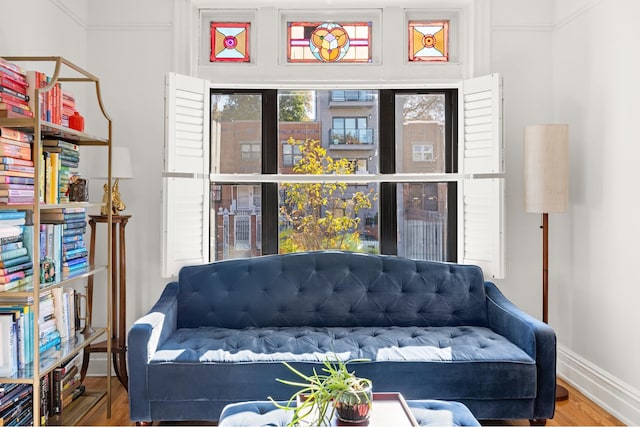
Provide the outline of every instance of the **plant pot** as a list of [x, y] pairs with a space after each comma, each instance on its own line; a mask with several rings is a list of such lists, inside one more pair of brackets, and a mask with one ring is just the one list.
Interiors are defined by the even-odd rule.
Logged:
[[368, 382], [365, 388], [360, 391], [349, 392], [337, 399], [334, 403], [336, 414], [339, 420], [349, 423], [365, 423], [369, 418], [372, 405], [372, 385]]

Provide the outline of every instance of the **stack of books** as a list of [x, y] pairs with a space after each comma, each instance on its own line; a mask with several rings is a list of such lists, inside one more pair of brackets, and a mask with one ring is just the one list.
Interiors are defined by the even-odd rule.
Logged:
[[48, 187], [51, 194], [51, 200], [47, 203], [64, 203], [69, 202], [69, 180], [72, 175], [77, 174], [77, 170], [80, 160], [79, 145], [66, 141], [54, 139], [43, 139], [43, 154], [51, 158], [49, 162], [45, 159], [45, 168], [48, 164], [51, 168], [57, 167], [57, 171], [45, 172], [45, 175], [51, 180], [57, 176], [57, 183], [51, 182]]
[[0, 291], [6, 291], [32, 282], [33, 268], [32, 258], [28, 252], [30, 245], [29, 238], [25, 239], [25, 229], [31, 232], [32, 226], [25, 226], [26, 216], [24, 211], [12, 211], [0, 211]]
[[26, 71], [20, 67], [1, 58], [0, 59], [0, 118], [21, 118], [25, 117], [29, 118], [33, 117], [33, 112], [29, 104], [29, 97], [27, 93], [28, 85], [26, 75]]
[[[50, 258], [56, 267], [57, 276], [61, 273], [68, 276], [84, 272], [89, 267], [88, 260], [88, 253], [84, 238], [87, 224], [86, 217], [86, 209], [82, 207], [62, 208], [51, 209], [41, 212], [41, 222], [45, 229], [45, 238], [41, 237], [41, 243], [44, 239], [46, 248], [51, 248], [49, 252], [44, 254], [44, 258]], [[47, 243], [51, 240], [51, 244]]]
[[51, 389], [51, 409], [50, 413], [54, 415], [63, 413], [64, 409], [68, 407], [71, 402], [81, 395], [85, 390], [85, 386], [81, 385], [80, 366], [80, 352], [78, 355], [63, 365], [54, 369], [52, 374]]
[[69, 118], [77, 111], [76, 106], [75, 96], [69, 91], [63, 88], [62, 95], [62, 125], [69, 128]]
[[33, 395], [32, 390], [32, 386], [28, 384], [6, 383], [0, 384], [0, 425], [10, 426], [26, 426], [33, 425], [32, 399]]
[[33, 134], [9, 128], [0, 127], [0, 204], [28, 204], [33, 203], [34, 197], [34, 165], [32, 159], [32, 150], [31, 143], [33, 140]]

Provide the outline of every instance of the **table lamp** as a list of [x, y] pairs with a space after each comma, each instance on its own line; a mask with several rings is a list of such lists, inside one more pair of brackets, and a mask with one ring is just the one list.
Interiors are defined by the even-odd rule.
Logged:
[[[114, 215], [118, 214], [123, 211], [126, 207], [120, 196], [119, 187], [119, 181], [133, 178], [131, 158], [129, 147], [112, 146], [112, 165], [111, 176], [114, 181], [112, 187], [112, 209]], [[90, 172], [92, 178], [108, 180], [107, 167], [107, 162], [103, 160], [99, 162], [94, 162], [95, 166]], [[109, 188], [106, 182], [104, 186], [103, 205], [101, 208], [101, 215], [108, 215], [108, 200]]]
[[[524, 203], [526, 213], [542, 213], [543, 249], [543, 321], [548, 324], [548, 213], [566, 212], [568, 205], [569, 170], [568, 143], [568, 124], [544, 124], [525, 127], [524, 136]], [[564, 387], [556, 386], [556, 400], [562, 400], [568, 398], [568, 392]]]

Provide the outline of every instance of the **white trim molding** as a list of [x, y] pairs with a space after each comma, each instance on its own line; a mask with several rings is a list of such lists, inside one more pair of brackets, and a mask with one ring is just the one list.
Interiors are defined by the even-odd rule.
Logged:
[[629, 385], [563, 346], [558, 345], [557, 372], [559, 376], [601, 407], [627, 425], [640, 425], [640, 390], [635, 389]]
[[148, 32], [155, 31], [173, 31], [173, 23], [170, 22], [166, 23], [147, 23], [142, 22], [138, 23], [126, 23], [108, 24], [90, 25], [87, 27], [87, 31], [140, 31]]
[[61, 0], [50, 0], [51, 3], [67, 15], [83, 29], [87, 31], [87, 22], [80, 17], [73, 9], [69, 7]]

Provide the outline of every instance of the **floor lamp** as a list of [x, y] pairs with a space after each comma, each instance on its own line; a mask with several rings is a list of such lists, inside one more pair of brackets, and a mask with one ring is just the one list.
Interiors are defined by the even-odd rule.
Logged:
[[[568, 190], [569, 172], [568, 149], [568, 124], [544, 124], [538, 125], [526, 126], [524, 134], [524, 157], [525, 211], [531, 213], [542, 213], [543, 251], [542, 261], [543, 265], [543, 321], [548, 324], [548, 213], [566, 212], [568, 205]], [[564, 387], [556, 385], [556, 400], [564, 400], [568, 398], [568, 392]]]

